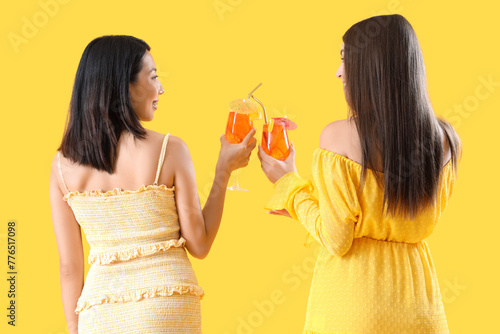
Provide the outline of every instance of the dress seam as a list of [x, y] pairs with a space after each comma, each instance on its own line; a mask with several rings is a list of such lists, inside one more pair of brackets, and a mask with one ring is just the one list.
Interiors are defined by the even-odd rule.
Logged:
[[416, 245], [421, 242], [424, 240], [422, 240], [415, 242], [409, 242], [397, 241], [385, 240], [377, 239], [366, 236], [361, 236], [363, 237], [356, 237], [353, 239], [361, 239], [363, 238], [372, 240], [382, 242], [388, 242], [390, 243], [401, 244]]

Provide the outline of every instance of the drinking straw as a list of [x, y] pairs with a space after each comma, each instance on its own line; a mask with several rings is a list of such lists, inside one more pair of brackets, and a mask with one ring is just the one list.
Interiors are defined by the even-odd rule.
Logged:
[[250, 98], [253, 92], [257, 89], [262, 85], [262, 83], [258, 83], [260, 84], [258, 85], [248, 94], [248, 98]]
[[266, 110], [263, 104], [256, 98], [252, 95], [251, 98], [252, 98], [257, 102], [260, 104], [263, 109], [265, 124], [268, 124], [268, 122]]
[[262, 109], [263, 109], [265, 124], [269, 123], [268, 122], [266, 110], [263, 104], [256, 98], [252, 95], [253, 92], [262, 85], [262, 83], [258, 83], [260, 84], [252, 90], [248, 95], [248, 98], [252, 98], [261, 105]]

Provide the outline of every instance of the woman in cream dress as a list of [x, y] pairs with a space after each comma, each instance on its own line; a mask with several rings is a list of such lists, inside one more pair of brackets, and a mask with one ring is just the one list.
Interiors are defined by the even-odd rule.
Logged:
[[[85, 49], [76, 74], [69, 112], [69, 120], [60, 146], [51, 164], [50, 195], [53, 223], [59, 254], [62, 302], [70, 333], [201, 333], [200, 301], [204, 293], [197, 280], [186, 252], [199, 259], [206, 257], [216, 236], [222, 217], [226, 187], [232, 171], [247, 165], [256, 142], [254, 128], [241, 144], [229, 144], [223, 135], [213, 185], [205, 206], [201, 208], [196, 185], [193, 163], [187, 146], [181, 138], [143, 128], [141, 123], [153, 120], [160, 96], [164, 91], [156, 73], [156, 66], [147, 44], [142, 40], [129, 36], [105, 36], [94, 39]], [[91, 247], [88, 260], [91, 265], [84, 284], [84, 261], [80, 228], [82, 228]], [[204, 137], [208, 144], [212, 139]]]

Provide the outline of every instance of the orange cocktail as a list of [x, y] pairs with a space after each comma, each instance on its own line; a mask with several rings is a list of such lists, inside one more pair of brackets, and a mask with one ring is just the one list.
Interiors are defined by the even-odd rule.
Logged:
[[263, 128], [262, 139], [262, 146], [265, 152], [276, 159], [284, 161], [288, 156], [290, 152], [290, 145], [287, 130], [292, 130], [296, 128], [296, 124], [288, 119], [286, 118], [272, 118], [268, 124], [264, 124]]
[[[253, 128], [253, 120], [261, 119], [261, 114], [256, 103], [247, 98], [248, 99], [241, 99], [233, 100], [229, 105], [229, 111], [230, 109], [225, 135], [227, 141], [232, 144], [240, 144]], [[248, 189], [241, 188], [238, 183], [238, 170], [236, 170], [236, 183], [227, 188], [230, 190], [236, 190], [245, 191]]]
[[251, 130], [253, 127], [253, 123], [248, 114], [246, 114], [234, 111], [230, 111], [228, 121], [227, 123], [225, 136], [229, 143], [234, 144], [241, 143], [246, 136]]
[[269, 132], [269, 124], [263, 124], [262, 142], [262, 146], [265, 152], [275, 158], [284, 161], [288, 156], [290, 151], [290, 147], [287, 132], [284, 124], [275, 124]]

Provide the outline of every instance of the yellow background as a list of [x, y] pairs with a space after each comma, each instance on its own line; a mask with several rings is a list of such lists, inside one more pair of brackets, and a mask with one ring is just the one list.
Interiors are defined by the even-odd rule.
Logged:
[[[259, 82], [264, 83], [255, 94], [267, 107], [271, 116], [287, 115], [300, 126], [289, 135], [295, 144], [297, 167], [302, 176], [311, 178], [311, 158], [322, 128], [331, 121], [346, 118], [347, 110], [340, 81], [334, 76], [340, 62], [341, 36], [352, 24], [376, 14], [401, 13], [413, 24], [423, 50], [430, 94], [436, 114], [447, 115], [465, 144], [455, 192], [434, 233], [428, 240], [438, 275], [451, 333], [490, 333], [499, 331], [497, 316], [499, 295], [497, 270], [499, 247], [498, 188], [497, 153], [500, 92], [498, 5], [492, 1], [470, 1], [466, 4], [454, 1], [406, 0], [362, 1], [271, 1], [267, 0], [123, 1], [70, 0], [48, 11], [41, 4], [53, 1], [25, 1], [5, 3], [0, 15], [2, 129], [1, 136], [1, 190], [0, 235], [1, 239], [0, 328], [1, 333], [66, 333], [66, 327], [60, 293], [57, 249], [52, 227], [49, 197], [49, 172], [51, 161], [61, 140], [75, 73], [84, 48], [93, 38], [107, 34], [126, 34], [138, 37], [150, 44], [166, 93], [162, 95], [154, 121], [143, 125], [161, 133], [169, 132], [186, 140], [194, 160], [200, 197], [203, 205], [210, 188], [219, 148], [219, 137], [224, 131], [229, 101], [242, 97]], [[316, 245], [304, 248], [305, 229], [290, 219], [268, 216], [262, 208], [273, 188], [262, 172], [255, 151], [249, 165], [240, 174], [240, 184], [250, 192], [228, 192], [222, 225], [210, 255], [204, 260], [191, 260], [206, 295], [202, 301], [203, 330], [207, 334], [263, 333], [302, 333]], [[15, 328], [7, 327], [6, 236], [8, 220], [17, 221], [17, 324]], [[25, 22], [38, 23], [37, 31], [24, 31], [25, 42], [15, 48], [8, 38], [22, 36]], [[489, 87], [482, 82], [488, 78], [497, 84]], [[262, 121], [256, 123], [260, 140]]]

